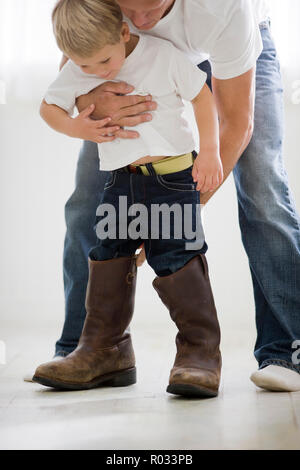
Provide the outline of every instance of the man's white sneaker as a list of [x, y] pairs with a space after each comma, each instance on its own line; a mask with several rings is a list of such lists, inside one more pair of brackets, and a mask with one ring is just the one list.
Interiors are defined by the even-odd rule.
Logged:
[[[32, 379], [34, 375], [34, 371], [37, 369], [35, 368], [33, 372], [25, 374], [23, 378], [24, 382], [33, 383]], [[57, 356], [53, 358], [53, 361], [57, 361], [62, 359], [65, 357], [61, 356]], [[38, 363], [37, 366], [39, 365]]]
[[295, 392], [300, 391], [300, 374], [297, 372], [287, 368], [275, 365], [270, 365], [253, 373], [250, 378], [253, 383], [258, 387], [271, 391], [286, 392]]

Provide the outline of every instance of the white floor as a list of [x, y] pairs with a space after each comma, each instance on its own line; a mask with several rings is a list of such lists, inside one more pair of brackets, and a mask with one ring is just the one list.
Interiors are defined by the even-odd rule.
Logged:
[[[0, 449], [105, 449], [109, 450], [154, 449], [182, 450], [197, 449], [300, 449], [300, 394], [270, 393], [256, 389], [249, 379], [249, 375], [256, 365], [251, 353], [249, 342], [244, 340], [246, 332], [234, 332], [231, 337], [225, 332], [223, 351], [224, 366], [221, 392], [219, 398], [203, 400], [189, 400], [172, 396], [165, 392], [169, 372], [174, 356], [174, 331], [141, 328], [137, 326], [132, 329], [137, 358], [138, 384], [127, 388], [101, 389], [84, 392], [56, 392], [35, 384], [22, 383], [22, 375], [35, 363], [49, 358], [49, 345], [54, 341], [56, 332], [41, 331], [30, 333], [25, 330], [12, 332], [9, 328], [1, 332], [9, 352], [6, 365], [0, 367]], [[233, 342], [239, 336], [239, 342]]]

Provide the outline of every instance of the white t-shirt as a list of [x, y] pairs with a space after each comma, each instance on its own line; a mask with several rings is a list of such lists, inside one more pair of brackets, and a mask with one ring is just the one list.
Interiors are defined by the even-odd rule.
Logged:
[[259, 23], [264, 21], [268, 19], [270, 15], [270, 9], [269, 2], [266, 0], [252, 0], [253, 5], [255, 14], [256, 14], [256, 17]]
[[[140, 134], [140, 139], [117, 139], [111, 142], [99, 144], [100, 160], [100, 169], [108, 171], [125, 166], [144, 156], [173, 156], [188, 153], [194, 150], [196, 143], [190, 126], [183, 114], [185, 107], [183, 100], [191, 101], [199, 94], [206, 81], [206, 74], [193, 65], [187, 57], [169, 42], [149, 36], [140, 35], [139, 41], [135, 49], [127, 58], [120, 72], [115, 80], [128, 82], [135, 87], [134, 94], [151, 94], [158, 105], [157, 110], [153, 112], [153, 120], [134, 127]], [[56, 79], [49, 88], [44, 98], [48, 104], [54, 104], [62, 108], [71, 114], [74, 109], [76, 98], [87, 93], [106, 81], [96, 76], [84, 73], [79, 67], [69, 60], [65, 65]]]
[[[254, 66], [262, 50], [262, 42], [257, 18], [251, 0], [175, 0], [173, 7], [167, 15], [163, 18], [150, 30], [143, 33], [171, 41], [177, 48], [185, 53], [194, 64], [199, 64], [209, 58], [214, 76], [219, 79], [230, 79], [245, 73]], [[125, 18], [133, 32], [139, 31], [133, 25], [128, 18]]]

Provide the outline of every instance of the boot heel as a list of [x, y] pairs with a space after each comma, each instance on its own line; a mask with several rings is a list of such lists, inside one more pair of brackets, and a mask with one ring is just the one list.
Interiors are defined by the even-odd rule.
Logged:
[[107, 381], [105, 384], [106, 385], [114, 387], [122, 387], [131, 385], [135, 384], [137, 380], [136, 373], [136, 368], [132, 368], [132, 369], [127, 370], [120, 373], [115, 377]]

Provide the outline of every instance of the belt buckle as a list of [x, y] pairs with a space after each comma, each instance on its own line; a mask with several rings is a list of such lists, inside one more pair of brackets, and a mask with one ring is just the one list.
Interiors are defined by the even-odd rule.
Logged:
[[134, 167], [134, 166], [130, 164], [128, 165], [127, 166], [129, 173], [137, 173], [136, 167]]

